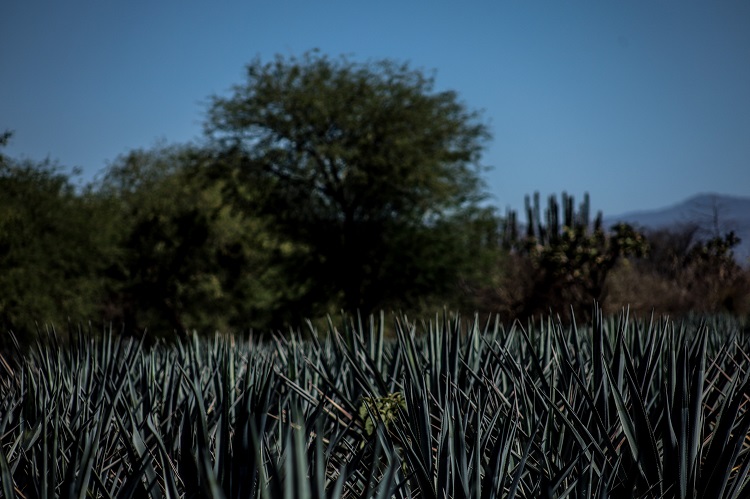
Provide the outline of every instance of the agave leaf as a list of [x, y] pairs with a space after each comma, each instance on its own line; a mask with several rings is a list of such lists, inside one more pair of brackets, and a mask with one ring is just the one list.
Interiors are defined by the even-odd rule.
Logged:
[[454, 486], [456, 476], [455, 467], [455, 462], [456, 450], [454, 446], [455, 438], [452, 418], [453, 406], [453, 402], [452, 398], [444, 398], [445, 404], [441, 420], [439, 431], [437, 438], [438, 446], [436, 459], [437, 477], [437, 484], [436, 491], [439, 497], [455, 497]]
[[[670, 401], [665, 397], [664, 409], [665, 413], [662, 422], [663, 427], [662, 434], [663, 471], [664, 491], [672, 487], [677, 487], [680, 475], [679, 444], [675, 427], [673, 422], [675, 417], [672, 411]], [[665, 381], [664, 393], [669, 394], [669, 388]], [[674, 365], [670, 363], [670, 369], [674, 369]]]
[[[542, 367], [542, 361], [537, 354], [534, 348], [528, 333], [523, 327], [519, 326], [522, 334], [522, 337], [528, 349], [528, 356], [532, 366], [538, 377], [537, 379], [542, 385], [543, 390], [548, 393], [551, 391]], [[547, 336], [548, 340], [549, 336]]]
[[[596, 439], [598, 445], [603, 445], [611, 458], [615, 458], [618, 454], [611, 441], [608, 435], [607, 429], [597, 409], [595, 401], [587, 391], [584, 383], [577, 374], [573, 373], [572, 378], [580, 389], [577, 392], [587, 404], [590, 411], [590, 416], [589, 421], [593, 420], [597, 431], [599, 432], [600, 438]], [[586, 426], [587, 430], [590, 434], [591, 429]], [[606, 380], [603, 386], [607, 386]], [[593, 433], [590, 438], [594, 439]], [[563, 397], [565, 403], [566, 401]]]
[[638, 453], [643, 460], [643, 467], [647, 472], [646, 478], [649, 488], [662, 482], [663, 476], [661, 461], [657, 450], [656, 437], [651, 424], [644, 398], [647, 392], [636, 382], [636, 372], [632, 356], [628, 348], [625, 344], [622, 333], [619, 338], [622, 345], [622, 354], [625, 380], [629, 388], [634, 416], [633, 421], [635, 425], [636, 435], [639, 440], [638, 444], [646, 451]]
[[[434, 465], [432, 451], [432, 429], [430, 421], [429, 403], [426, 390], [419, 390], [409, 383], [405, 386], [406, 401], [409, 424], [405, 426], [406, 432], [399, 431], [399, 436], [402, 442], [413, 442], [415, 445], [406, 445], [407, 455], [407, 462], [412, 470], [414, 470], [422, 492], [432, 497], [436, 497], [435, 487], [432, 480], [434, 473]], [[402, 425], [395, 425], [396, 430], [403, 430]]]
[[137, 495], [142, 497], [148, 495], [142, 479], [146, 472], [146, 467], [151, 465], [148, 454], [140, 459], [132, 441], [132, 436], [127, 429], [122, 417], [127, 415], [121, 415], [115, 411], [113, 420], [116, 425], [121, 436], [120, 440], [128, 456], [128, 460], [135, 469], [129, 472], [126, 479], [116, 492], [117, 499], [125, 499]]
[[748, 473], [750, 470], [750, 459], [748, 459], [747, 454], [745, 454], [744, 462], [741, 467], [735, 475], [730, 488], [725, 497], [736, 499], [742, 497], [748, 497], [749, 489], [747, 479]]
[[[528, 459], [531, 447], [533, 443], [533, 434], [528, 436], [529, 437], [520, 461], [516, 466], [513, 476], [513, 480], [511, 483], [507, 496], [508, 499], [513, 499], [518, 491], [521, 478], [525, 470], [526, 463]], [[542, 418], [538, 418], [537, 423], [537, 429], [541, 426]]]
[[[482, 480], [481, 491], [481, 499], [494, 499], [498, 497], [500, 492], [505, 488], [505, 484], [509, 477], [508, 471], [510, 464], [511, 450], [515, 442], [515, 435], [518, 428], [518, 407], [514, 404], [514, 410], [503, 418], [500, 433], [496, 439], [488, 456], [491, 467], [489, 467]], [[490, 427], [494, 427], [496, 421], [500, 416], [499, 412], [494, 416]]]
[[147, 493], [153, 493], [157, 498], [161, 498], [161, 494], [158, 485], [156, 472], [150, 460], [150, 456], [149, 451], [145, 445], [144, 440], [139, 430], [134, 425], [131, 431], [132, 444], [140, 461], [147, 463], [145, 467], [145, 473], [148, 484], [146, 488]]
[[456, 489], [456, 497], [467, 499], [472, 496], [471, 491], [471, 485], [470, 456], [471, 450], [467, 445], [466, 434], [466, 426], [462, 410], [459, 408], [459, 404], [454, 403], [452, 416], [454, 428], [454, 443], [453, 454], [455, 462], [455, 473], [459, 483], [460, 487]]
[[[384, 499], [393, 497], [397, 484], [395, 483], [395, 479], [399, 471], [400, 465], [399, 461], [391, 461], [388, 465], [386, 472], [383, 478], [379, 483], [375, 495], [375, 499]], [[332, 497], [340, 497], [335, 495]]]
[[182, 415], [179, 444], [179, 450], [177, 462], [177, 466], [178, 474], [185, 490], [188, 491], [187, 497], [193, 497], [200, 489], [200, 475], [197, 463], [197, 453], [194, 447], [193, 426], [191, 411], [185, 410]]
[[15, 496], [13, 476], [4, 450], [0, 447], [0, 476], [2, 483], [0, 486], [5, 498], [10, 498]]
[[599, 446], [597, 441], [590, 432], [586, 425], [580, 419], [564, 394], [560, 393], [556, 388], [555, 390], [560, 396], [560, 401], [564, 406], [567, 411], [562, 411], [556, 403], [545, 394], [541, 392], [540, 393], [549, 403], [545, 406], [556, 414], [560, 416], [566, 427], [570, 429], [579, 445], [582, 452], [596, 454], [602, 459], [606, 459], [604, 452]]
[[98, 440], [95, 435], [87, 432], [84, 442], [84, 449], [81, 458], [80, 463], [71, 463], [72, 467], [78, 467], [79, 473], [70, 485], [69, 490], [76, 492], [78, 499], [84, 499], [88, 492], [89, 483], [94, 464], [93, 460], [95, 451], [98, 444]]
[[667, 337], [666, 330], [656, 330], [654, 323], [653, 311], [645, 334], [649, 337], [646, 345], [644, 354], [641, 358], [636, 379], [640, 388], [641, 393], [647, 393], [649, 387], [653, 385], [653, 380], [659, 366], [659, 353], [664, 351], [664, 343]]
[[614, 376], [608, 367], [605, 371], [612, 391], [623, 431], [631, 451], [633, 459], [637, 464], [642, 477], [649, 487], [661, 483], [661, 473], [656, 446], [655, 437], [636, 387], [635, 382], [631, 380], [631, 401], [633, 401], [633, 410], [635, 414], [631, 417], [619, 388], [615, 385]]
[[707, 334], [704, 326], [700, 331], [690, 359], [692, 375], [690, 381], [689, 403], [690, 407], [689, 419], [688, 450], [687, 460], [690, 471], [689, 493], [694, 494], [700, 466], [700, 457], [703, 422], [703, 399], [705, 379]]
[[[739, 378], [734, 378], [722, 407], [718, 423], [714, 429], [706, 456], [706, 462], [704, 471], [703, 484], [701, 491], [702, 497], [724, 497], [724, 491], [728, 485], [732, 471], [737, 465], [737, 459], [745, 441], [750, 420], [750, 411], [745, 411], [738, 421], [739, 408], [745, 401], [745, 394], [750, 393], [750, 381], [748, 377], [750, 370], [745, 375], [744, 383], [738, 393], [734, 390]], [[745, 462], [750, 460], [745, 456]]]
[[180, 496], [174, 476], [174, 469], [170, 458], [169, 453], [151, 414], [146, 418], [146, 426], [155, 440], [160, 457], [161, 467], [163, 471], [163, 475], [165, 486], [165, 494], [168, 499], [177, 498]]

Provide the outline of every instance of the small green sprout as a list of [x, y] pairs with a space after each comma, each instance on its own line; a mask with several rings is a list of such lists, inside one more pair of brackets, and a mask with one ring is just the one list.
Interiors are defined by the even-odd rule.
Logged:
[[359, 410], [359, 416], [365, 423], [365, 430], [368, 435], [372, 435], [375, 430], [376, 421], [374, 415], [378, 414], [386, 428], [397, 418], [399, 408], [406, 409], [405, 399], [401, 392], [395, 392], [382, 397], [363, 397]]

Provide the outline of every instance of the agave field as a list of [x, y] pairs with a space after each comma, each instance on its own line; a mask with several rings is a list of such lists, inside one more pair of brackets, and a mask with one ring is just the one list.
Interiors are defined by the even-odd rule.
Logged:
[[750, 440], [750, 371], [748, 334], [729, 317], [675, 323], [665, 319], [602, 318], [600, 311], [590, 325], [564, 325], [556, 320], [508, 326], [443, 314], [428, 322], [412, 322], [405, 317], [375, 318], [277, 336], [264, 342], [223, 336], [152, 345], [113, 334], [77, 335], [62, 341], [52, 334], [20, 359], [0, 358], [0, 492], [6, 497], [140, 497], [379, 498], [632, 497], [749, 498]]

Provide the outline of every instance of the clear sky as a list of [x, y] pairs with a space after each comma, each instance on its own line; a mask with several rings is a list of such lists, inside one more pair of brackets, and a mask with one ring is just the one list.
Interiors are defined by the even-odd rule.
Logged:
[[347, 54], [354, 60], [393, 59], [436, 73], [437, 88], [455, 90], [471, 109], [482, 109], [494, 135], [483, 162], [494, 168], [486, 177], [493, 204], [521, 208], [524, 194], [539, 190], [544, 196], [566, 190], [580, 199], [584, 191], [591, 192], [592, 208], [608, 215], [671, 205], [701, 191], [750, 196], [750, 2], [743, 0], [548, 0], [436, 1], [232, 0], [6, 0], [0, 3], [0, 130], [16, 130], [7, 154], [18, 157], [57, 159], [63, 166], [83, 168], [85, 178], [91, 178], [112, 160], [131, 149], [152, 146], [158, 141], [185, 142], [201, 137], [208, 98], [244, 81], [243, 67], [256, 56], [269, 61], [275, 54], [299, 55], [315, 47], [332, 56]]

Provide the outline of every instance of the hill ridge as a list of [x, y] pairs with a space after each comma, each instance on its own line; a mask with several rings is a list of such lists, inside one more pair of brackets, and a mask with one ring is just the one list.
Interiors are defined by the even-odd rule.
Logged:
[[646, 230], [654, 230], [668, 228], [678, 228], [691, 224], [696, 224], [699, 228], [699, 236], [702, 240], [733, 231], [741, 240], [740, 244], [733, 250], [737, 261], [746, 265], [750, 264], [750, 196], [727, 195], [710, 192], [703, 192], [691, 196], [677, 203], [662, 208], [642, 210], [635, 210], [611, 216], [605, 216], [604, 221], [607, 227], [619, 222], [625, 222]]

